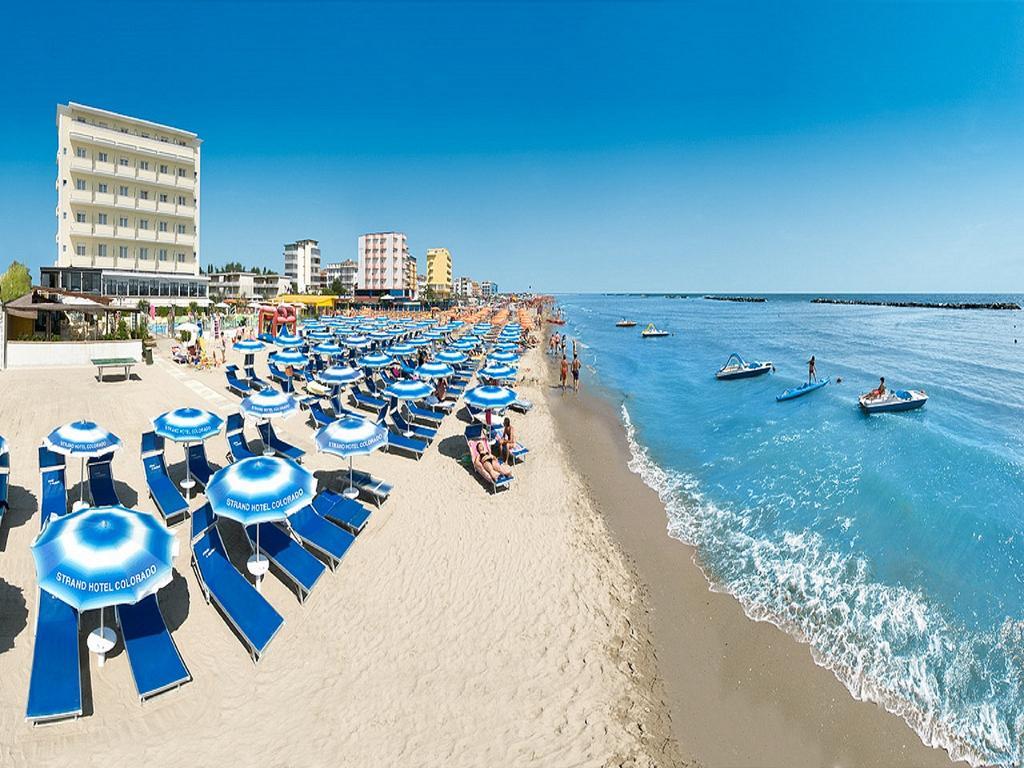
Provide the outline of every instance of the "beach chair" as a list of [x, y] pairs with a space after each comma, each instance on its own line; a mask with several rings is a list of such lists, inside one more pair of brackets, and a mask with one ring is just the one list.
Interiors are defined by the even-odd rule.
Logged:
[[269, 375], [270, 380], [282, 387], [289, 378], [273, 363], [268, 363]]
[[333, 571], [354, 540], [354, 535], [328, 522], [316, 512], [312, 506], [307, 506], [285, 519], [288, 527], [302, 543], [325, 558]]
[[309, 413], [315, 427], [324, 427], [334, 422], [336, 418], [328, 414], [324, 409], [320, 401], [318, 400], [309, 404]]
[[244, 420], [240, 413], [228, 415], [226, 426], [226, 439], [229, 447], [228, 460], [232, 462], [257, 456], [257, 454], [251, 450], [244, 435]]
[[330, 402], [335, 420], [347, 415], [361, 415], [345, 407], [342, 401], [340, 390], [330, 397]]
[[353, 401], [356, 406], [368, 410], [377, 411], [388, 404], [385, 401], [379, 398], [373, 396], [353, 386], [350, 390], [350, 395]]
[[207, 503], [192, 515], [192, 564], [205, 600], [214, 603], [245, 643], [256, 664], [285, 621], [243, 575], [231, 564], [216, 526], [216, 519]]
[[59, 516], [67, 513], [68, 505], [65, 470], [65, 460], [63, 456], [51, 451], [44, 446], [40, 446], [38, 450], [41, 485], [40, 507], [41, 515], [41, 525], [45, 525], [51, 516]]
[[113, 457], [113, 452], [99, 457], [92, 457], [87, 460], [87, 470], [90, 494], [92, 499], [93, 506], [108, 506], [121, 505], [115, 489], [112, 474], [111, 462]]
[[325, 489], [315, 496], [312, 503], [314, 508], [323, 518], [341, 526], [357, 536], [365, 526], [371, 513], [359, 502], [329, 490]]
[[393, 410], [391, 414], [392, 423], [398, 431], [409, 436], [417, 437], [429, 443], [436, 437], [437, 429], [413, 424], [407, 421], [398, 410]]
[[238, 369], [237, 366], [231, 365], [226, 367], [225, 372], [227, 383], [227, 388], [232, 392], [240, 397], [245, 397], [253, 393], [254, 389], [248, 382], [239, 378], [237, 374]]
[[118, 605], [115, 609], [132, 676], [141, 702], [191, 681], [191, 677], [169, 632], [158, 604], [156, 595], [149, 595], [133, 605], [127, 604]]
[[[26, 715], [27, 720], [36, 724], [81, 716], [83, 712], [79, 644], [79, 615], [75, 609], [41, 588], [38, 592], [38, 607]], [[59, 474], [63, 493], [64, 458], [40, 447], [40, 466], [44, 473], [43, 484], [45, 492], [48, 474], [52, 477]], [[40, 528], [46, 527], [49, 517], [43, 513]], [[50, 466], [44, 469], [44, 452], [51, 455], [45, 457]], [[57, 515], [66, 514], [66, 495], [63, 509]], [[59, 466], [53, 462], [53, 456], [60, 460]]]
[[162, 453], [150, 453], [142, 458], [149, 495], [167, 525], [172, 525], [184, 519], [187, 514], [189, 505], [169, 476]]
[[204, 443], [200, 442], [188, 445], [186, 452], [186, 458], [191, 476], [195, 480], [205, 489], [214, 471], [208, 461]]
[[0, 521], [2, 521], [3, 514], [8, 509], [9, 487], [10, 458], [8, 452], [0, 456]]
[[418, 460], [425, 452], [428, 447], [428, 442], [414, 437], [407, 437], [401, 433], [389, 428], [388, 433], [387, 451], [390, 453], [394, 450], [402, 451], [411, 455]]
[[265, 446], [269, 447], [276, 453], [300, 463], [305, 451], [282, 440], [277, 436], [273, 429], [272, 425], [269, 421], [258, 424], [258, 430]]
[[[465, 427], [464, 434], [468, 444], [474, 440], [478, 440], [484, 433], [485, 425], [477, 423]], [[511, 452], [511, 459], [513, 464], [517, 464], [524, 460], [529, 451], [523, 444], [517, 441]], [[492, 426], [489, 442], [493, 445], [501, 433], [502, 427], [496, 424]]]
[[496, 494], [500, 490], [510, 487], [512, 481], [512, 477], [505, 475], [501, 475], [496, 481], [477, 468], [477, 463], [478, 455], [475, 443], [471, 441], [467, 441], [471, 460], [471, 468], [477, 476], [485, 485], [490, 487], [492, 494]]
[[244, 371], [249, 385], [254, 389], [258, 391], [268, 386], [269, 386], [268, 382], [257, 376], [254, 369], [254, 366], [250, 365], [244, 368]]
[[[259, 534], [259, 543], [260, 551], [295, 586], [300, 602], [304, 601], [326, 569], [322, 562], [303, 548], [301, 544], [292, 539], [284, 530], [270, 523], [261, 523]], [[245, 531], [252, 549], [256, 549], [256, 526], [246, 526]]]
[[426, 422], [433, 427], [437, 427], [442, 421], [445, 414], [444, 412], [415, 405], [411, 403], [405, 403], [405, 410], [409, 418], [413, 420]]

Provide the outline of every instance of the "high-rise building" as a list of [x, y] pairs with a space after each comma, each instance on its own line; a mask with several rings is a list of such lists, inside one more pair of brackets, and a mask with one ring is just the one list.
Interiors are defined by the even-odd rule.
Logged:
[[41, 268], [41, 282], [44, 286], [113, 297], [119, 303], [132, 306], [142, 300], [158, 305], [207, 304], [208, 278], [201, 273], [199, 246], [200, 214], [200, 140], [195, 133], [71, 102], [57, 107], [57, 257], [54, 266]]
[[222, 300], [231, 299], [270, 300], [289, 291], [291, 282], [286, 276], [275, 274], [265, 274], [253, 272], [217, 272], [208, 274], [209, 280], [209, 291], [212, 296], [216, 295]]
[[498, 288], [496, 283], [492, 281], [481, 281], [480, 286], [480, 294], [483, 299], [488, 299], [498, 294]]
[[362, 234], [358, 239], [358, 257], [357, 294], [368, 297], [382, 297], [389, 296], [395, 299], [414, 299], [416, 294], [416, 260], [409, 253], [406, 235], [401, 233], [390, 232]]
[[310, 239], [305, 239], [284, 245], [284, 273], [296, 286], [297, 292], [301, 294], [320, 290], [322, 286], [321, 259], [318, 241]]
[[341, 283], [342, 295], [350, 295], [354, 293], [357, 281], [358, 263], [354, 260], [348, 259], [335, 263], [325, 264], [323, 268], [323, 281], [324, 289], [329, 291], [336, 280]]
[[453, 287], [452, 266], [452, 258], [448, 248], [429, 248], [426, 253], [427, 268], [426, 285], [439, 298], [448, 297], [452, 292]]
[[454, 291], [455, 295], [461, 298], [467, 298], [471, 296], [472, 292], [472, 286], [473, 282], [471, 278], [463, 276], [458, 278], [454, 282]]

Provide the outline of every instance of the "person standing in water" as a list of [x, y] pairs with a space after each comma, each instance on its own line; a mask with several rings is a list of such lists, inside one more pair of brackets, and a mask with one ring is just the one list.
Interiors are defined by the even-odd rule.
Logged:
[[571, 366], [571, 370], [573, 379], [573, 388], [575, 393], [578, 393], [579, 389], [579, 378], [581, 366], [580, 358], [574, 355], [573, 361]]
[[815, 357], [813, 354], [808, 361], [808, 384], [812, 381], [817, 381], [816, 370], [816, 362]]
[[564, 354], [563, 354], [561, 359], [560, 368], [560, 387], [563, 393], [565, 390], [569, 367], [568, 362]]

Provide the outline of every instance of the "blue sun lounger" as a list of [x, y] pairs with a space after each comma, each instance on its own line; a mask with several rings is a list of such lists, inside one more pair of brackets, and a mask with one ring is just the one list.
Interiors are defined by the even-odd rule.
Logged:
[[265, 445], [273, 449], [275, 453], [283, 455], [290, 459], [297, 462], [301, 462], [301, 458], [305, 455], [305, 451], [282, 440], [276, 435], [270, 422], [258, 423], [258, 430]]
[[[300, 602], [304, 601], [326, 569], [322, 562], [306, 550], [279, 527], [270, 523], [260, 523], [259, 544], [261, 553], [273, 563], [295, 586]], [[245, 531], [253, 551], [256, 546], [256, 526], [246, 526]]]
[[200, 442], [187, 446], [186, 457], [192, 478], [196, 480], [204, 489], [207, 485], [213, 473], [213, 470], [208, 461], [204, 444]]
[[315, 427], [323, 427], [328, 425], [337, 420], [326, 412], [319, 400], [310, 403], [308, 407], [310, 416], [313, 422]]
[[413, 437], [407, 437], [393, 429], [389, 429], [388, 434], [387, 451], [390, 453], [393, 449], [403, 451], [412, 455], [418, 460], [425, 452], [428, 446], [426, 442], [420, 439]]
[[164, 519], [166, 524], [170, 525], [184, 519], [187, 514], [189, 505], [169, 476], [162, 451], [147, 451], [147, 436], [154, 433], [146, 433], [142, 438], [143, 450], [143, 456], [142, 460], [149, 494], [157, 509]]
[[191, 681], [191, 675], [183, 662], [164, 620], [155, 595], [149, 595], [133, 605], [125, 604], [116, 607], [116, 613], [129, 663], [131, 673], [141, 702]]
[[354, 534], [359, 534], [366, 524], [370, 516], [370, 511], [357, 501], [325, 489], [314, 497], [312, 504], [317, 513], [329, 521], [337, 524]]
[[38, 450], [41, 485], [40, 509], [42, 526], [54, 515], [59, 516], [67, 513], [68, 507], [64, 457], [42, 446]]
[[412, 433], [407, 436], [420, 438], [428, 443], [433, 440], [437, 433], [437, 429], [409, 423], [397, 410], [392, 410], [391, 416], [394, 426], [400, 433]]
[[226, 367], [225, 372], [227, 383], [227, 388], [232, 392], [240, 397], [246, 397], [254, 391], [252, 386], [246, 381], [239, 378], [237, 374], [238, 370], [237, 366], [231, 365]]
[[9, 484], [9, 473], [10, 469], [9, 460], [9, 453], [0, 455], [0, 521], [2, 521], [2, 517], [4, 513], [8, 508]]
[[[75, 609], [40, 588], [26, 716], [27, 721], [36, 724], [81, 716], [83, 710], [79, 645], [79, 616]], [[63, 458], [41, 446], [40, 461], [42, 468], [44, 456], [43, 452], [61, 460], [59, 466], [55, 465], [44, 471], [44, 490], [47, 482], [46, 474], [55, 475], [59, 473], [63, 489]], [[45, 527], [49, 517], [44, 514], [41, 523], [41, 528]], [[66, 514], [66, 497], [64, 509], [56, 514]]]
[[[477, 423], [466, 427], [464, 434], [467, 442], [479, 439], [483, 434], [485, 425]], [[523, 444], [517, 441], [511, 452], [511, 456], [513, 463], [518, 463], [524, 460], [529, 451]], [[502, 431], [500, 425], [493, 425], [489, 442], [493, 444]]]
[[249, 366], [245, 367], [244, 371], [246, 375], [246, 379], [251, 387], [256, 390], [261, 390], [269, 385], [268, 382], [256, 375], [254, 366]]
[[354, 403], [358, 407], [363, 408], [368, 410], [377, 411], [386, 405], [386, 402], [378, 398], [365, 393], [353, 387], [350, 391], [350, 395]]
[[440, 424], [445, 414], [443, 412], [417, 406], [407, 402], [405, 407], [409, 415], [414, 419], [428, 422], [431, 426], [436, 426]]
[[254, 662], [258, 661], [284, 622], [283, 618], [230, 562], [216, 526], [215, 517], [207, 503], [192, 515], [192, 563], [206, 602], [213, 602], [244, 641]]
[[312, 506], [307, 506], [287, 518], [286, 523], [293, 533], [307, 546], [327, 559], [329, 565], [333, 571], [355, 539], [353, 535], [328, 522], [316, 512]]
[[89, 458], [87, 462], [87, 470], [90, 494], [92, 499], [93, 506], [108, 506], [121, 505], [115, 489], [112, 474], [111, 464], [113, 453], [102, 456]]
[[245, 437], [244, 432], [244, 422], [240, 413], [236, 413], [228, 416], [226, 427], [226, 438], [229, 448], [229, 458], [232, 462], [256, 456], [257, 454], [251, 450]]

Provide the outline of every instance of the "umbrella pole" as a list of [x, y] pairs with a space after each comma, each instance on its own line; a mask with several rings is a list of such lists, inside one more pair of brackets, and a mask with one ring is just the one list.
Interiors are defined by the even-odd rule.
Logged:
[[186, 489], [186, 500], [191, 501], [191, 489], [194, 485], [194, 482], [191, 477], [188, 450], [191, 443], [188, 442], [183, 443], [185, 452], [186, 478], [182, 485], [182, 487]]
[[80, 486], [80, 505], [84, 505], [84, 483], [86, 459], [83, 456], [81, 463]]
[[350, 480], [349, 487], [344, 491], [343, 495], [347, 498], [354, 499], [358, 497], [358, 490], [355, 488], [354, 483], [353, 471], [352, 456], [349, 456], [349, 468]]

